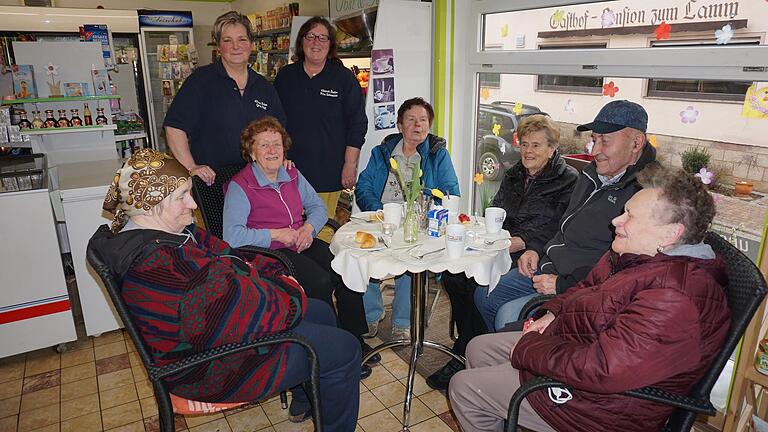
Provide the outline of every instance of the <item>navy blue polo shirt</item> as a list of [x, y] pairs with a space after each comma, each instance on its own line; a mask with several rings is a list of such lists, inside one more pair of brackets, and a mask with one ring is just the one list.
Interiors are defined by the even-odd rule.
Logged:
[[187, 134], [191, 152], [196, 164], [218, 167], [245, 162], [240, 155], [240, 133], [250, 122], [266, 115], [274, 116], [285, 126], [286, 118], [278, 96], [273, 86], [261, 76], [249, 68], [247, 85], [241, 96], [236, 81], [228, 76], [220, 60], [215, 63], [201, 67], [186, 79], [172, 103], [165, 117], [164, 125], [182, 130]]
[[329, 60], [320, 73], [311, 78], [304, 71], [303, 62], [294, 63], [281, 68], [274, 83], [288, 118], [288, 131], [294, 143], [287, 154], [318, 193], [342, 190], [341, 175], [346, 147], [361, 148], [365, 140], [368, 124], [362, 90], [353, 73], [342, 65]]

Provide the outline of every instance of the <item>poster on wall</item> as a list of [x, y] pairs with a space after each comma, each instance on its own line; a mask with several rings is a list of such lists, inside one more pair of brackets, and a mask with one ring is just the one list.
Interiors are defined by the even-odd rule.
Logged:
[[385, 78], [374, 78], [373, 82], [374, 94], [373, 93], [374, 103], [394, 102], [395, 98], [394, 77], [389, 77]]
[[384, 105], [378, 105], [374, 107], [375, 121], [375, 130], [391, 129], [395, 127], [397, 117], [394, 104], [386, 104]]
[[394, 74], [394, 58], [392, 49], [381, 49], [379, 50], [372, 50], [371, 55], [371, 69], [374, 75], [383, 75]]
[[744, 118], [759, 119], [768, 119], [768, 82], [755, 82], [748, 88], [742, 108], [741, 116]]
[[113, 46], [111, 34], [108, 29], [107, 25], [103, 24], [85, 24], [79, 28], [81, 41], [88, 42], [100, 42], [102, 49], [102, 55], [104, 59], [104, 67], [111, 70], [116, 68], [115, 58], [113, 54]]
[[330, 6], [330, 15], [331, 21], [337, 31], [337, 44], [339, 53], [366, 52], [372, 50], [374, 33], [378, 9], [379, 0], [360, 0], [356, 1], [338, 0], [332, 0]]

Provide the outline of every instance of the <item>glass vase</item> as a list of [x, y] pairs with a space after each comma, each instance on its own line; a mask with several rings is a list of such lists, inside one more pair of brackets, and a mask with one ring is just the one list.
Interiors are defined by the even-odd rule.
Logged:
[[417, 241], [419, 228], [417, 209], [413, 202], [408, 202], [406, 206], [406, 212], [405, 217], [403, 223], [403, 227], [404, 243], [412, 243]]

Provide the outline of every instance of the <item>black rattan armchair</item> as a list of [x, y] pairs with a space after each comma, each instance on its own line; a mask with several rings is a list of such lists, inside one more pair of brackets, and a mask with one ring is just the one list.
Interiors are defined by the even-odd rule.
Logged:
[[[672, 406], [676, 408], [668, 419], [663, 431], [690, 431], [698, 412], [710, 415], [715, 415], [715, 409], [709, 400], [710, 393], [731, 354], [738, 344], [753, 316], [768, 291], [765, 280], [757, 267], [735, 247], [716, 233], [709, 232], [705, 240], [725, 262], [729, 282], [725, 291], [731, 315], [731, 325], [725, 342], [705, 374], [689, 394], [680, 395], [649, 387], [627, 391], [622, 394]], [[554, 387], [569, 387], [564, 384], [546, 377], [537, 377], [519, 388], [514, 394], [510, 403], [506, 428], [506, 432], [517, 431], [517, 421], [520, 404], [526, 395], [534, 391]]]
[[[154, 361], [147, 346], [125, 304], [121, 295], [122, 282], [109, 266], [107, 266], [97, 250], [89, 243], [87, 250], [87, 260], [103, 281], [110, 298], [134, 344], [152, 383], [158, 407], [160, 428], [161, 432], [174, 432], [174, 416], [170, 396], [170, 390], [164, 379], [178, 373], [225, 356], [244, 351], [281, 343], [295, 343], [301, 345], [306, 350], [310, 365], [310, 379], [307, 391], [312, 403], [314, 425], [317, 432], [322, 430], [319, 390], [319, 381], [320, 369], [316, 352], [306, 339], [289, 331], [271, 334], [250, 342], [227, 344], [199, 353], [165, 366], [157, 366]], [[97, 229], [97, 234], [109, 229], [105, 224]]]

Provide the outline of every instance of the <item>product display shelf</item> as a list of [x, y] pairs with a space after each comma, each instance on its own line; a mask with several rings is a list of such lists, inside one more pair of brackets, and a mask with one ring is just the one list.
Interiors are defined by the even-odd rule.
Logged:
[[29, 135], [47, 135], [71, 133], [116, 130], [117, 126], [113, 124], [105, 125], [84, 126], [78, 127], [56, 128], [33, 129], [29, 130], [22, 130], [22, 133]]
[[120, 95], [108, 95], [106, 96], [91, 96], [69, 97], [43, 98], [24, 99], [2, 100], [2, 105], [9, 105], [29, 103], [38, 103], [61, 102], [80, 101], [101, 100], [120, 99]]
[[147, 136], [145, 132], [138, 132], [136, 133], [132, 133], [119, 135], [115, 135], [115, 141], [117, 142], [130, 140], [141, 139], [146, 139]]
[[257, 37], [269, 36], [270, 35], [284, 33], [290, 33], [291, 29], [290, 25], [287, 27], [278, 28], [267, 30], [262, 30], [257, 32]]

